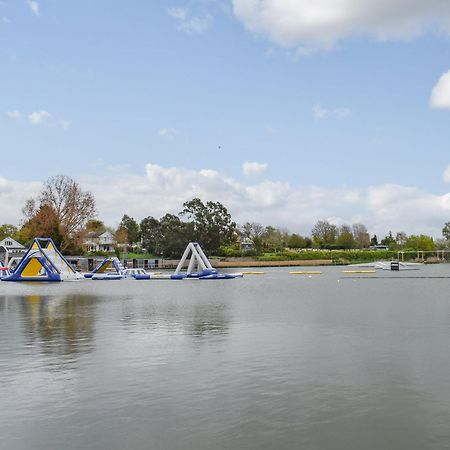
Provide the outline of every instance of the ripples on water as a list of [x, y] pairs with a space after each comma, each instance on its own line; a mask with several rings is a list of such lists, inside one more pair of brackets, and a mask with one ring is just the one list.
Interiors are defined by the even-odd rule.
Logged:
[[[379, 279], [344, 279], [339, 268], [325, 268], [321, 276], [309, 278], [289, 276], [286, 270], [272, 269], [265, 276], [205, 283], [197, 281], [139, 282], [134, 281], [65, 283], [44, 285], [0, 283], [0, 448], [11, 449], [275, 449], [449, 449], [450, 397], [450, 322], [449, 279]], [[424, 267], [420, 275], [450, 275], [450, 266]]]

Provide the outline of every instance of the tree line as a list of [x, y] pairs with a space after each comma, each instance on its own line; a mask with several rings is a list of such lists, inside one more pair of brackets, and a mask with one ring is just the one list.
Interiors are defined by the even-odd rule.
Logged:
[[166, 214], [159, 219], [152, 216], [146, 217], [139, 222], [125, 213], [117, 229], [108, 228], [97, 216], [96, 203], [93, 194], [82, 189], [77, 182], [63, 174], [48, 178], [38, 196], [27, 200], [23, 208], [24, 220], [19, 227], [9, 224], [0, 225], [0, 240], [7, 236], [11, 236], [26, 245], [36, 236], [51, 237], [66, 254], [83, 254], [82, 242], [91, 233], [99, 234], [107, 230], [111, 232], [123, 249], [138, 251], [144, 251], [152, 255], [171, 258], [180, 256], [188, 241], [194, 240], [199, 242], [209, 255], [242, 255], [241, 243], [249, 243], [244, 253], [250, 255], [265, 253], [316, 248], [334, 250], [364, 249], [381, 244], [392, 250], [432, 250], [450, 247], [450, 221], [445, 224], [442, 231], [443, 239], [434, 240], [429, 235], [408, 235], [401, 231], [394, 235], [391, 231], [379, 241], [376, 235], [370, 236], [366, 226], [360, 223], [337, 226], [326, 220], [318, 220], [311, 231], [310, 236], [305, 236], [272, 226], [265, 226], [256, 222], [247, 222], [240, 226], [234, 222], [226, 207], [219, 202], [209, 201], [205, 203], [197, 198], [186, 201], [178, 214]]

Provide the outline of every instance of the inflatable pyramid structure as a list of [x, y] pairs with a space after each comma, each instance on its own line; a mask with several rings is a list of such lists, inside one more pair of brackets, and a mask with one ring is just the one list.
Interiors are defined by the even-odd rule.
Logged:
[[[174, 273], [169, 277], [175, 280], [179, 279], [194, 278], [202, 280], [215, 279], [230, 279], [242, 277], [242, 274], [221, 274], [214, 268], [212, 266], [209, 260], [203, 251], [200, 245], [196, 242], [190, 242], [187, 247]], [[188, 266], [186, 272], [182, 272], [182, 270], [189, 257]]]
[[119, 279], [123, 278], [123, 274], [125, 269], [117, 257], [106, 257], [92, 272], [84, 275], [84, 277], [93, 279], [94, 280], [106, 280]]
[[12, 274], [2, 279], [2, 281], [42, 281], [46, 282], [53, 281], [75, 281], [83, 277], [76, 271], [61, 253], [56, 246], [51, 238], [35, 238], [32, 244], [20, 261]]

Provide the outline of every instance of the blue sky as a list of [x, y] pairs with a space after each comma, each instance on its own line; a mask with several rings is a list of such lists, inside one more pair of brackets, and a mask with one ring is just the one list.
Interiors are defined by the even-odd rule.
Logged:
[[437, 236], [445, 221], [450, 220], [449, 167], [450, 80], [444, 75], [450, 70], [450, 8], [438, 0], [410, 2], [399, 0], [395, 3], [348, 0], [297, 1], [280, 0], [110, 1], [4, 0], [0, 2], [0, 144], [2, 163], [0, 170], [0, 222], [21, 220], [21, 202], [48, 177], [57, 173], [69, 174], [97, 195], [99, 216], [114, 225], [125, 211], [140, 218], [180, 210], [182, 202], [192, 195], [225, 203], [238, 221], [255, 220], [307, 233], [316, 220], [327, 218], [337, 224], [361, 221], [378, 234], [389, 231], [427, 232]]

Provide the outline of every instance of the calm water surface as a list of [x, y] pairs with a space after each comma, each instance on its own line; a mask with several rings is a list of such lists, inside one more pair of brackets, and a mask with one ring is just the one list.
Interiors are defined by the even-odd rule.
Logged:
[[88, 281], [45, 285], [0, 283], [0, 448], [9, 450], [30, 449], [168, 449], [366, 449], [449, 449], [450, 441], [450, 278], [403, 279], [398, 276], [450, 276], [450, 264], [401, 273], [379, 272], [374, 279], [346, 279], [339, 268], [325, 268], [319, 277], [290, 276], [287, 269], [268, 269], [265, 275], [225, 281]]

